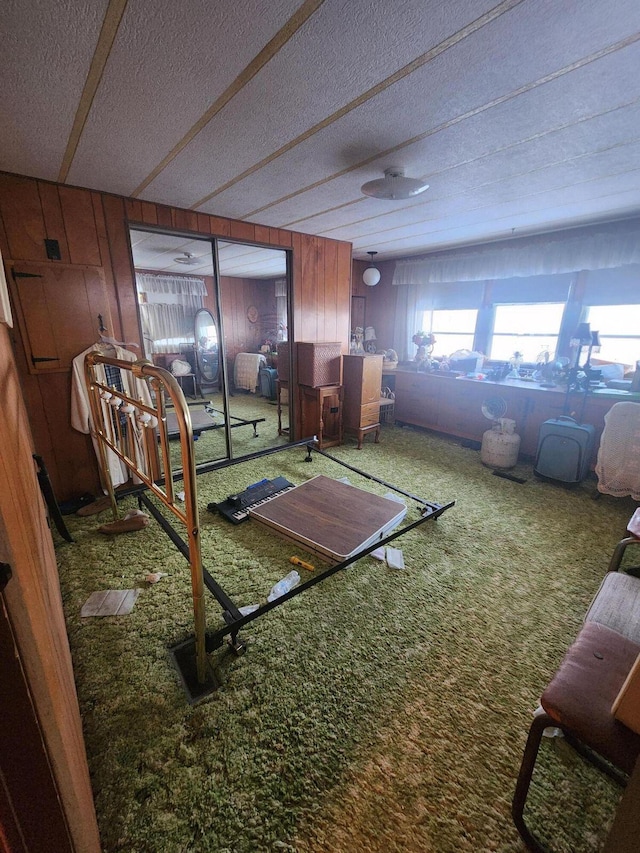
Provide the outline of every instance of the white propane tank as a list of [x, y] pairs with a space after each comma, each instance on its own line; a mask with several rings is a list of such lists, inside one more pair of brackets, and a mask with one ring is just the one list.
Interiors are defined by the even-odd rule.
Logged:
[[493, 468], [509, 469], [515, 466], [517, 462], [521, 438], [515, 431], [515, 421], [510, 419], [502, 418], [494, 424], [492, 428], [486, 431], [483, 436], [480, 454], [482, 463]]

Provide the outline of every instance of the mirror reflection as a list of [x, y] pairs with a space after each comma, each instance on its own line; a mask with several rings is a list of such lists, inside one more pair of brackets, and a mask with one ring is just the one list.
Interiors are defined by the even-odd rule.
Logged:
[[[227, 367], [229, 388], [228, 407], [231, 430], [232, 455], [236, 457], [288, 441], [288, 434], [277, 424], [278, 394], [278, 352], [288, 345], [288, 293], [286, 255], [284, 251], [219, 240], [217, 246], [222, 318], [224, 331], [223, 350]], [[282, 416], [288, 427], [288, 402], [282, 400], [282, 388], [280, 388]], [[249, 421], [253, 427], [242, 426]]]
[[[288, 365], [286, 379], [278, 380], [278, 359], [284, 350], [282, 360], [287, 366], [289, 293], [286, 252], [252, 245], [133, 229], [130, 233], [145, 357], [173, 373], [190, 408], [194, 433], [196, 464], [201, 465], [231, 456], [238, 457], [289, 441]], [[180, 456], [176, 430], [170, 433], [171, 453]]]
[[217, 325], [212, 313], [206, 309], [201, 309], [196, 313], [194, 337], [196, 343], [195, 347], [199, 382], [201, 388], [208, 385], [215, 385], [218, 379], [219, 365], [219, 345]]

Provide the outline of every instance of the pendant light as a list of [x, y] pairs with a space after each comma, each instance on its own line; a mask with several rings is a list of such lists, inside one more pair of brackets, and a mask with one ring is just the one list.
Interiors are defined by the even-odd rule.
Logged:
[[182, 255], [174, 258], [174, 262], [186, 265], [194, 265], [198, 264], [198, 259], [191, 252], [185, 251]]
[[430, 186], [422, 180], [406, 177], [404, 168], [395, 166], [385, 169], [383, 178], [370, 181], [361, 186], [361, 190], [365, 195], [384, 200], [406, 200], [423, 192]]
[[377, 253], [377, 251], [368, 251], [367, 253], [370, 257], [370, 265], [363, 271], [363, 281], [365, 285], [372, 287], [378, 284], [381, 277], [381, 273], [374, 264], [374, 257]]

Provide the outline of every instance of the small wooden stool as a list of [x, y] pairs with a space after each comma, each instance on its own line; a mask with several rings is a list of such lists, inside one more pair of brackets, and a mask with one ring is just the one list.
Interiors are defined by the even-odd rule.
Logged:
[[539, 853], [546, 853], [545, 849], [525, 824], [523, 813], [544, 729], [548, 727], [561, 728], [566, 740], [578, 753], [620, 784], [625, 785], [640, 752], [640, 736], [614, 718], [611, 707], [640, 651], [640, 645], [596, 622], [588, 622], [583, 627], [542, 696], [541, 703], [544, 713], [534, 718], [527, 741], [512, 803], [512, 816], [517, 829], [529, 850]]
[[627, 546], [640, 543], [640, 507], [634, 513], [627, 526], [627, 531], [630, 535], [624, 538], [617, 544], [610, 561], [608, 571], [617, 571], [621, 564]]

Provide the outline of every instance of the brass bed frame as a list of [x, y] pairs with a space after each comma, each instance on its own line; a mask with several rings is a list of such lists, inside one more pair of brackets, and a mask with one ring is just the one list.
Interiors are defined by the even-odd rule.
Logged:
[[[85, 358], [85, 376], [92, 418], [92, 435], [97, 445], [101, 482], [109, 496], [114, 519], [118, 518], [117, 500], [109, 470], [108, 451], [114, 453], [139, 484], [126, 494], [137, 494], [139, 505], [146, 507], [190, 565], [194, 621], [194, 637], [172, 648], [171, 652], [190, 702], [199, 701], [219, 686], [208, 661], [208, 653], [221, 646], [226, 638], [236, 653], [244, 652], [245, 644], [238, 640], [238, 632], [246, 624], [429, 519], [435, 519], [456, 503], [439, 504], [418, 497], [342, 461], [319, 449], [314, 436], [232, 459], [225, 459], [196, 467], [193, 445], [193, 433], [190, 411], [178, 382], [172, 374], [146, 360], [132, 362], [115, 359], [93, 350]], [[305, 446], [309, 463], [313, 450], [340, 465], [417, 503], [421, 515], [342, 562], [330, 566], [273, 601], [264, 603], [251, 613], [244, 614], [203, 566], [197, 497], [196, 474], [213, 471], [291, 449]], [[151, 405], [106, 383], [102, 368], [108, 365], [130, 373], [134, 378], [148, 382], [152, 392]], [[171, 400], [178, 423], [182, 469], [173, 471], [166, 425], [166, 397]], [[222, 607], [225, 627], [207, 634], [204, 594], [205, 585]], [[150, 493], [187, 529], [186, 542], [150, 499]], [[173, 482], [183, 479], [184, 502], [177, 500]]]

